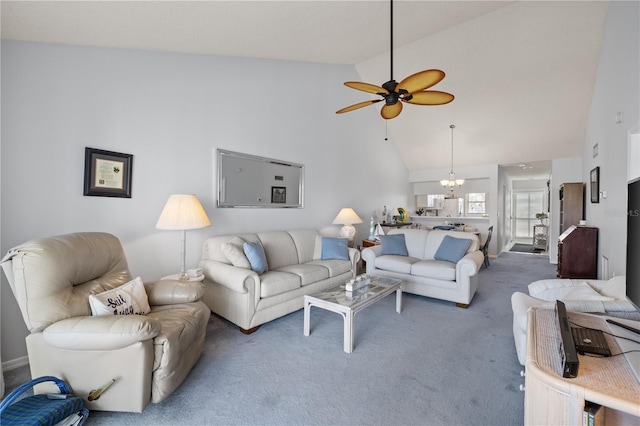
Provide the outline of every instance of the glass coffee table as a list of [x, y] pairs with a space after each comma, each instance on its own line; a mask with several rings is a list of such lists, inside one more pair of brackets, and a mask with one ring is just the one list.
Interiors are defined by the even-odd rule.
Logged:
[[319, 293], [304, 296], [304, 336], [310, 336], [310, 308], [314, 306], [343, 315], [344, 321], [344, 352], [349, 353], [353, 352], [354, 316], [360, 311], [396, 291], [396, 312], [401, 314], [402, 306], [402, 280], [384, 277], [371, 277], [371, 283], [365, 287], [352, 292], [346, 292], [345, 283]]

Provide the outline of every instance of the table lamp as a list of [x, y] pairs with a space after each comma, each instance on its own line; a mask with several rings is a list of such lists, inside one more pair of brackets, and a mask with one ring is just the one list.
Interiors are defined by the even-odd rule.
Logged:
[[361, 219], [355, 212], [352, 208], [342, 208], [332, 223], [335, 224], [340, 224], [344, 226], [340, 230], [340, 237], [346, 238], [351, 242], [355, 236], [356, 230], [353, 224], [360, 224], [364, 222]]
[[169, 197], [156, 224], [156, 229], [171, 230], [182, 230], [181, 249], [181, 269], [179, 279], [184, 280], [188, 279], [185, 268], [186, 258], [186, 230], [207, 227], [211, 225], [210, 221], [205, 212], [197, 196], [192, 194], [174, 194]]

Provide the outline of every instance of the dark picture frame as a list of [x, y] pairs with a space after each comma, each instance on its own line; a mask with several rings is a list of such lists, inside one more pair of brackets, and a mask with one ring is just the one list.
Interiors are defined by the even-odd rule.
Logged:
[[590, 171], [590, 191], [591, 203], [599, 203], [599, 180], [600, 176], [599, 167], [596, 167]]
[[131, 198], [131, 191], [132, 187], [131, 183], [133, 155], [85, 147], [84, 196], [92, 196]]
[[279, 203], [283, 204], [286, 203], [286, 187], [280, 187], [272, 186], [271, 189], [271, 203]]

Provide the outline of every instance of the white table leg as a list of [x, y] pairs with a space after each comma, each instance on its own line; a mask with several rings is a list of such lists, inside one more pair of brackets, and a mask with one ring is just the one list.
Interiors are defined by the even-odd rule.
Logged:
[[310, 332], [310, 304], [306, 299], [304, 302], [304, 331], [303, 329], [304, 336], [309, 336]]
[[397, 313], [401, 313], [402, 307], [402, 289], [400, 288], [396, 290], [396, 311]]
[[354, 321], [354, 315], [353, 311], [348, 312], [350, 313], [343, 314], [344, 318], [344, 351], [347, 353], [352, 353], [353, 349], [353, 343]]

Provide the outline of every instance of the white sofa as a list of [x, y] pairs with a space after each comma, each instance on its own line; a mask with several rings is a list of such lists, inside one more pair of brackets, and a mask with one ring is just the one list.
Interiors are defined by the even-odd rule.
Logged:
[[[370, 275], [398, 278], [404, 281], [403, 288], [404, 292], [455, 302], [458, 307], [467, 308], [477, 290], [478, 272], [484, 260], [484, 256], [480, 250], [478, 237], [474, 233], [465, 232], [400, 228], [390, 230], [387, 235], [404, 234], [408, 256], [388, 255], [382, 255], [382, 245], [367, 248], [362, 251], [362, 257], [366, 264], [366, 273]], [[433, 259], [445, 236], [472, 240], [464, 256], [456, 263]]]
[[595, 313], [627, 313], [637, 311], [637, 307], [626, 297], [626, 281], [623, 275], [606, 280], [582, 279], [548, 279], [532, 282], [528, 287], [529, 295], [521, 292], [514, 292], [511, 298], [513, 314], [513, 328], [514, 340], [518, 359], [521, 365], [525, 365], [526, 357], [526, 338], [528, 310], [533, 307], [539, 307], [551, 309], [555, 309], [555, 300], [562, 300], [568, 311]]
[[[360, 259], [360, 252], [353, 248], [347, 248], [349, 260], [322, 260], [322, 237], [317, 230], [293, 230], [218, 236], [207, 239], [203, 244], [202, 258], [198, 266], [203, 269], [205, 290], [203, 301], [212, 311], [239, 326], [242, 332], [249, 333], [254, 331], [262, 324], [303, 308], [304, 295], [321, 291], [338, 284], [343, 283], [355, 275], [356, 267]], [[264, 249], [269, 270], [261, 275], [246, 267], [236, 266], [225, 250], [225, 244], [237, 241], [237, 237], [246, 242], [259, 241]]]

